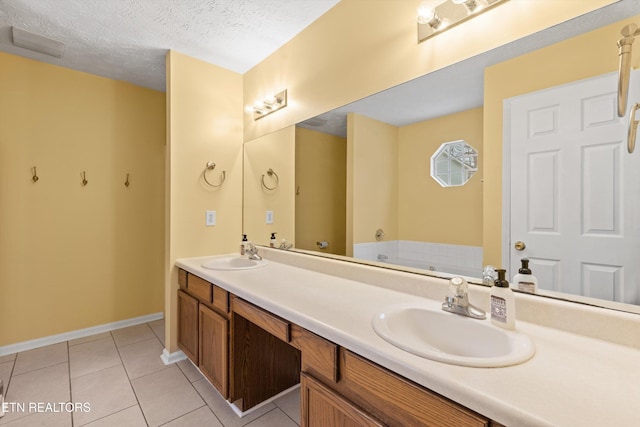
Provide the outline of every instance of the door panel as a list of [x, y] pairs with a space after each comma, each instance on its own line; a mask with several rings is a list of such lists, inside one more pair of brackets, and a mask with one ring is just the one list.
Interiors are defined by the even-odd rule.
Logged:
[[[640, 153], [628, 154], [626, 148], [628, 117], [618, 118], [616, 110], [617, 74], [609, 74], [512, 98], [505, 103], [505, 119], [508, 124], [504, 141], [510, 144], [510, 226], [509, 271], [510, 276], [517, 273], [521, 258], [529, 257], [531, 270], [539, 278], [539, 288], [635, 304], [640, 303], [640, 264], [636, 259], [640, 249], [639, 205], [640, 193]], [[640, 72], [633, 72], [629, 99], [640, 102]], [[514, 249], [514, 241], [525, 241], [526, 247], [522, 252]]]

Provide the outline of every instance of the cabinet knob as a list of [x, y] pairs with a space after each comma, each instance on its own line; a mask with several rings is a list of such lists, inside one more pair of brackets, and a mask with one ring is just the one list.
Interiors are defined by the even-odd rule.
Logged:
[[518, 251], [522, 251], [526, 248], [526, 244], [522, 241], [517, 241], [516, 243], [515, 241], [514, 248]]

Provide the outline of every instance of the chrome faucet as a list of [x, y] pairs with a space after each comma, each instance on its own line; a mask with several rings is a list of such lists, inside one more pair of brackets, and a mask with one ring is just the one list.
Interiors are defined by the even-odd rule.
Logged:
[[468, 285], [465, 279], [461, 277], [453, 277], [449, 282], [450, 294], [445, 298], [445, 302], [441, 305], [443, 310], [449, 312], [477, 319], [485, 319], [487, 315], [485, 311], [469, 303], [468, 294]]
[[258, 248], [251, 242], [249, 242], [245, 251], [248, 255], [248, 258], [252, 260], [262, 260], [262, 258], [258, 253]]
[[292, 248], [292, 244], [285, 239], [282, 239], [282, 240], [279, 246], [279, 249], [288, 250]]

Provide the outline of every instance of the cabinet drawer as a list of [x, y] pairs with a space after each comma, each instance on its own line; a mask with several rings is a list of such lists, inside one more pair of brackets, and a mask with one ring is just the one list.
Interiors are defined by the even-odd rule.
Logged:
[[464, 427], [484, 427], [489, 426], [489, 420], [478, 414], [427, 389], [413, 383], [357, 355], [345, 350], [340, 350], [340, 390], [347, 398], [373, 415], [388, 425], [447, 427], [451, 426]]
[[232, 311], [259, 327], [263, 329], [279, 339], [288, 343], [290, 340], [290, 323], [270, 313], [247, 302], [239, 298], [232, 296], [231, 302], [232, 306]]
[[302, 415], [301, 422], [301, 427], [333, 427], [337, 425], [342, 426], [375, 427], [383, 427], [384, 425], [321, 383], [303, 372], [300, 379], [301, 389], [301, 411]]
[[188, 275], [187, 286], [189, 293], [203, 301], [207, 303], [212, 303], [212, 284], [200, 278], [189, 273]]
[[291, 324], [291, 344], [301, 351], [302, 356], [301, 367], [303, 372], [308, 372], [332, 382], [337, 382], [338, 364], [338, 346], [335, 344], [295, 324]]
[[229, 293], [225, 290], [213, 284], [213, 301], [212, 303], [213, 307], [220, 311], [222, 313], [229, 313]]
[[186, 290], [187, 288], [187, 273], [184, 269], [179, 269], [178, 272], [178, 281], [179, 285], [182, 290]]

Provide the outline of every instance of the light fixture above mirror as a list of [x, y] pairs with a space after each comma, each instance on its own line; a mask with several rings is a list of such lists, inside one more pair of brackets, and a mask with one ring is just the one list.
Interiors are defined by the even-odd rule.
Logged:
[[254, 116], [254, 120], [257, 120], [266, 116], [287, 106], [287, 89], [279, 92], [260, 101], [258, 101], [251, 107], [250, 111], [252, 111]]
[[509, 0], [425, 0], [417, 7], [418, 39], [418, 43], [423, 41], [450, 28], [478, 15], [491, 8], [507, 2]]

